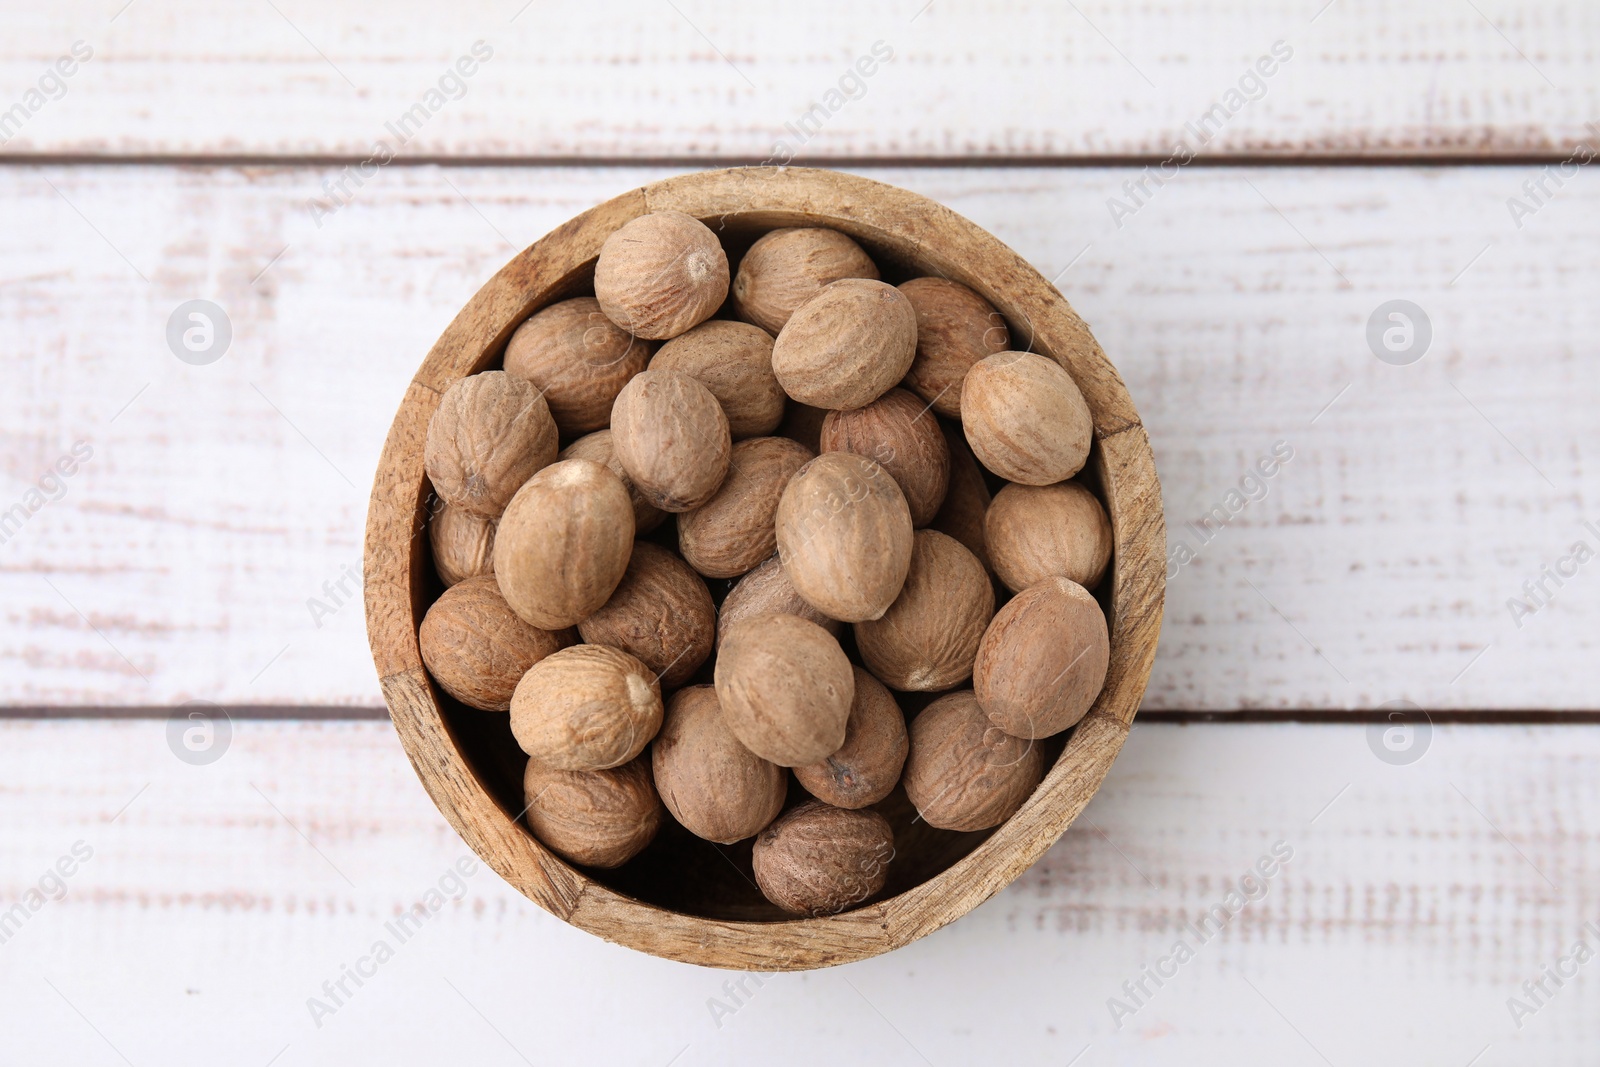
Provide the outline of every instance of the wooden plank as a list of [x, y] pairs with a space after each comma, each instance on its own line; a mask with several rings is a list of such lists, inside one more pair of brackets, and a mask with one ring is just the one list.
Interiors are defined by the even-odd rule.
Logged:
[[[996, 1062], [1230, 1064], [1244, 1047], [1263, 1062], [1329, 1063], [1590, 1064], [1600, 1029], [1600, 992], [1585, 966], [1517, 1026], [1506, 1003], [1571, 951], [1600, 916], [1600, 736], [1591, 727], [1440, 726], [1411, 765], [1380, 762], [1360, 725], [1140, 725], [1080, 822], [1020, 881], [959, 922], [889, 956], [829, 971], [745, 980], [746, 996], [724, 989], [739, 976], [653, 960], [573, 930], [514, 893], [481, 864], [444, 895], [458, 895], [401, 945], [386, 926], [441, 883], [465, 852], [417, 783], [385, 724], [239, 723], [224, 757], [205, 767], [174, 760], [160, 723], [0, 723], [1, 899], [9, 909], [78, 841], [92, 851], [53, 900], [14, 926], [3, 947], [8, 1053], [23, 1062], [170, 1064], [388, 1062], [558, 1062], [705, 1063], [836, 1059], [841, 1046], [883, 1064]], [[307, 1004], [382, 940], [396, 951], [333, 1012], [316, 1027]], [[1106, 1002], [1170, 954], [1181, 937], [1194, 953], [1117, 1028]], [[1228, 894], [1273, 848], [1292, 857], [1245, 888], [1259, 899], [1228, 905]], [[1190, 931], [1217, 904], [1236, 911], [1225, 926]]]
[[[1600, 10], [1583, 0], [1497, 1], [1444, 5], [1425, 0], [1304, 0], [1268, 11], [1245, 0], [1061, 4], [1043, 0], [946, 5], [909, 0], [867, 11], [848, 0], [821, 0], [790, 12], [755, 11], [735, 0], [639, 1], [571, 9], [519, 4], [390, 4], [381, 23], [354, 0], [217, 7], [193, 0], [156, 4], [76, 0], [12, 12], [0, 51], [5, 99], [30, 108], [1, 130], [7, 155], [367, 157], [381, 138], [406, 157], [665, 159], [816, 160], [1168, 157], [1178, 139], [1205, 156], [1565, 154], [1600, 113], [1600, 85], [1593, 76]], [[492, 54], [471, 76], [424, 100], [477, 40]], [[59, 84], [48, 72], [80, 40], [93, 56]], [[387, 129], [421, 101], [420, 128]], [[1185, 131], [1221, 102], [1203, 136]], [[1271, 76], [1241, 84], [1264, 56]]]
[[[1174, 571], [1148, 709], [1373, 709], [1398, 698], [1436, 709], [1594, 709], [1600, 686], [1600, 581], [1583, 566], [1536, 613], [1515, 619], [1506, 604], [1581, 539], [1596, 547], [1594, 431], [1600, 190], [1585, 171], [1517, 229], [1505, 209], [1531, 168], [1187, 170], [1116, 228], [1104, 205], [1135, 174], [1116, 168], [868, 171], [936, 198], [987, 227], [1055, 279], [1121, 370], [1154, 444], [1172, 546], [1186, 538], [1197, 558]], [[367, 489], [387, 426], [424, 352], [470, 295], [517, 248], [596, 202], [667, 172], [653, 168], [388, 169], [318, 230], [299, 209], [330, 172], [313, 168], [11, 168], [0, 174], [15, 224], [0, 246], [2, 513], [81, 439], [95, 452], [0, 550], [0, 703], [7, 705], [162, 705], [198, 698], [231, 705], [376, 705], [380, 700], [353, 591]], [[207, 367], [179, 362], [164, 340], [168, 316], [193, 297], [218, 301], [232, 318], [232, 347]], [[1410, 367], [1379, 362], [1364, 338], [1373, 311], [1395, 297], [1418, 301], [1432, 320], [1432, 348]], [[1281, 440], [1294, 456], [1206, 542], [1186, 524], [1205, 518]]]

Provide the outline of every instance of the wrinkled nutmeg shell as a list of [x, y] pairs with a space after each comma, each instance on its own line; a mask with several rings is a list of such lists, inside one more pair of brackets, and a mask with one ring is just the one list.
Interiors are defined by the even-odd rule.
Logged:
[[917, 321], [917, 352], [904, 384], [939, 414], [959, 418], [963, 379], [969, 369], [984, 358], [1010, 349], [1010, 336], [1003, 317], [983, 297], [960, 283], [937, 277], [920, 277], [909, 280], [898, 287], [912, 305]]
[[751, 752], [783, 767], [810, 764], [837, 750], [844, 743], [848, 718], [854, 695], [854, 676], [851, 663], [832, 635], [816, 624], [793, 615], [775, 614], [743, 620], [727, 630], [714, 667], [715, 692], [730, 730]]
[[663, 714], [660, 688], [653, 673], [635, 657], [606, 646], [579, 644], [561, 650], [536, 663], [523, 677], [514, 691], [510, 707], [512, 732], [522, 750], [545, 766], [563, 770], [601, 770], [618, 766], [637, 756], [658, 732]]
[[1076, 724], [1093, 704], [1104, 685], [1109, 663], [1109, 640], [1106, 619], [1098, 603], [1081, 585], [1054, 575], [1016, 595], [995, 616], [978, 649], [973, 675], [976, 697], [992, 722], [1006, 732], [1022, 738], [1046, 738]]
[[688, 681], [711, 654], [715, 639], [716, 609], [704, 581], [684, 561], [659, 545], [637, 541], [623, 578], [607, 602], [577, 625], [585, 642], [612, 647], [631, 654], [656, 674], [663, 689], [672, 690]]
[[929, 527], [956, 538], [988, 568], [992, 569], [986, 545], [985, 520], [991, 497], [984, 475], [972, 453], [959, 426], [941, 424], [941, 428], [950, 449], [951, 463], [949, 487], [943, 505]]
[[775, 340], [772, 356], [773, 371], [787, 395], [804, 404], [838, 410], [862, 407], [883, 395], [903, 378], [914, 357], [916, 345], [916, 319], [908, 299], [895, 288], [877, 280], [846, 279], [829, 284], [794, 312]]
[[616, 868], [646, 848], [661, 825], [662, 809], [645, 760], [638, 759], [614, 769], [591, 771], [565, 771], [544, 766], [530, 759], [523, 778], [527, 825], [543, 844], [570, 861], [595, 868]]
[[993, 828], [1011, 817], [1038, 785], [1043, 775], [1043, 755], [1037, 744], [1005, 733], [990, 722], [971, 690], [962, 690], [937, 699], [913, 719], [910, 728], [910, 750], [902, 780], [909, 798], [927, 824], [946, 830], [971, 831]]
[[909, 572], [899, 595], [880, 619], [855, 623], [855, 633], [862, 660], [877, 677], [894, 689], [933, 692], [959, 685], [971, 676], [978, 647], [994, 614], [994, 589], [981, 562], [954, 538], [932, 530], [916, 531]]
[[842, 747], [821, 761], [792, 769], [797, 781], [815, 797], [839, 808], [860, 809], [884, 799], [899, 781], [908, 751], [908, 736], [903, 713], [888, 689], [868, 672], [858, 667], [854, 669], [855, 691]]
[[725, 320], [709, 320], [663, 345], [649, 365], [654, 368], [679, 370], [697, 379], [711, 391], [724, 410], [733, 440], [769, 434], [778, 427], [784, 415], [785, 396], [772, 370], [771, 357], [774, 338], [762, 329], [748, 323]]
[[502, 597], [492, 575], [469, 578], [446, 590], [425, 615], [418, 634], [421, 656], [434, 680], [457, 701], [482, 710], [507, 711], [517, 683], [533, 665], [549, 655], [573, 643], [575, 637], [570, 630], [552, 632], [539, 629], [519, 619]]
[[966, 437], [979, 461], [991, 471], [1012, 482], [1046, 486], [1072, 477], [1085, 465], [1092, 441], [1093, 425], [1088, 404], [1066, 370], [1052, 359], [1032, 353], [1004, 352], [982, 360], [968, 371], [962, 390], [961, 417]]
[[935, 517], [946, 496], [950, 474], [950, 451], [937, 418], [923, 401], [904, 389], [893, 389], [865, 407], [844, 411], [830, 411], [824, 420], [820, 437], [821, 452], [846, 451], [877, 461], [896, 480], [905, 495], [914, 527], [927, 526]]
[[726, 630], [740, 620], [768, 614], [792, 614], [818, 624], [836, 638], [843, 632], [843, 624], [824, 615], [804, 600], [790, 582], [779, 558], [775, 554], [747, 574], [732, 588], [724, 599], [719, 613], [717, 643], [719, 650]]
[[667, 512], [687, 512], [707, 502], [723, 482], [730, 458], [731, 442], [727, 419], [713, 394], [704, 385], [684, 372], [668, 369], [649, 369], [634, 377], [618, 395], [612, 410], [612, 445], [616, 456], [632, 482], [652, 505]]
[[664, 211], [637, 217], [614, 232], [603, 244], [595, 268], [594, 289], [601, 309], [621, 330], [646, 339], [661, 340], [676, 337], [710, 317], [725, 300], [729, 289], [729, 265], [716, 235], [700, 221], [680, 212]]
[[424, 449], [425, 469], [439, 499], [487, 518], [498, 517], [528, 478], [555, 459], [558, 432], [545, 401], [532, 384], [501, 371], [490, 371], [462, 378], [447, 389], [429, 422]]
[[636, 534], [641, 536], [660, 526], [668, 514], [653, 506], [633, 483], [616, 457], [612, 443], [612, 432], [608, 427], [586, 435], [572, 442], [559, 455], [559, 459], [586, 459], [604, 465], [622, 481], [633, 507]]
[[774, 335], [781, 330], [795, 310], [826, 285], [845, 278], [879, 279], [879, 270], [868, 255], [854, 240], [837, 231], [821, 228], [782, 228], [770, 231], [757, 240], [741, 260], [732, 288], [735, 314]]
[[428, 522], [428, 534], [435, 568], [442, 582], [449, 587], [469, 578], [493, 573], [493, 548], [496, 520], [477, 515], [440, 499]]
[[658, 791], [674, 818], [698, 837], [725, 845], [759, 834], [781, 811], [788, 791], [783, 769], [747, 750], [728, 728], [712, 686], [694, 686], [678, 691], [667, 704], [664, 722], [652, 746], [652, 766]]
[[624, 384], [647, 365], [655, 345], [631, 336], [606, 317], [593, 297], [577, 297], [546, 307], [522, 323], [510, 337], [505, 353], [504, 368], [509, 374], [529, 381], [541, 391], [563, 436], [572, 437], [607, 426], [613, 401]]
[[894, 853], [893, 833], [887, 820], [873, 810], [844, 810], [812, 800], [786, 813], [758, 836], [752, 853], [756, 882], [770, 902], [791, 913], [810, 916], [832, 915], [862, 904], [883, 889]]
[[775, 519], [780, 498], [791, 477], [815, 455], [798, 443], [781, 437], [760, 437], [738, 442], [732, 446], [727, 476], [715, 494], [699, 508], [678, 515], [679, 550], [694, 569], [709, 577], [726, 578], [742, 575], [772, 555], [776, 549]]
[[1047, 486], [1007, 485], [997, 494], [985, 517], [985, 537], [997, 575], [1012, 591], [1021, 591], [1055, 574], [1091, 589], [1100, 583], [1113, 551], [1113, 530], [1104, 508], [1090, 490], [1073, 481]]

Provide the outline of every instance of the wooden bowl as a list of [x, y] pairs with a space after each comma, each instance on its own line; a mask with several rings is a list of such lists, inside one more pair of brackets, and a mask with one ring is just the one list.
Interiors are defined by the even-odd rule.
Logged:
[[[996, 238], [932, 200], [852, 175], [815, 169], [759, 167], [697, 173], [654, 183], [588, 210], [522, 251], [481, 288], [436, 342], [409, 388], [385, 443], [371, 499], [365, 546], [365, 596], [369, 637], [387, 705], [403, 746], [436, 805], [476, 853], [511, 884], [554, 915], [602, 937], [659, 956], [703, 965], [757, 971], [808, 969], [867, 958], [906, 944], [961, 916], [1018, 877], [1066, 830], [1100, 785], [1126, 736], [1148, 680], [1157, 641], [1165, 580], [1165, 534], [1159, 488], [1146, 432], [1117, 373], [1081, 319], [1048, 281]], [[723, 237], [734, 260], [761, 232], [781, 226], [820, 225], [846, 232], [868, 249], [892, 283], [920, 274], [943, 275], [976, 289], [1007, 317], [1016, 349], [1028, 347], [1062, 362], [1080, 387], [1094, 415], [1095, 443], [1084, 477], [1099, 488], [1114, 530], [1114, 562], [1099, 592], [1110, 623], [1111, 662], [1104, 690], [1084, 720], [1045, 753], [1054, 760], [1042, 783], [1011, 819], [994, 830], [970, 834], [933, 830], [917, 819], [900, 790], [887, 805], [898, 849], [884, 898], [836, 916], [795, 920], [766, 903], [749, 878], [750, 842], [722, 849], [669, 824], [651, 847], [616, 872], [579, 869], [549, 851], [519, 822], [523, 758], [510, 734], [508, 717], [457, 705], [431, 683], [418, 651], [418, 625], [439, 590], [424, 530], [430, 491], [422, 463], [426, 427], [445, 389], [461, 377], [498, 365], [512, 330], [535, 310], [588, 289], [602, 241], [638, 215], [668, 208], [702, 219]]]

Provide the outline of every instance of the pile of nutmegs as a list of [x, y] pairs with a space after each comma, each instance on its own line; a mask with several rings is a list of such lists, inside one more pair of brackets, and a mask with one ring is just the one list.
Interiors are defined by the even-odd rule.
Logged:
[[[538, 310], [509, 337], [503, 367], [461, 379], [445, 393], [428, 428], [424, 462], [439, 503], [429, 525], [435, 565], [447, 588], [420, 624], [420, 652], [436, 683], [465, 705], [510, 713], [511, 731], [526, 754], [526, 822], [547, 847], [581, 865], [619, 867], [649, 844], [667, 812], [696, 836], [725, 845], [753, 837], [754, 877], [771, 902], [795, 914], [832, 914], [883, 889], [894, 845], [889, 822], [874, 809], [898, 784], [929, 826], [966, 832], [994, 827], [1013, 815], [1042, 779], [1040, 740], [1077, 724], [1103, 687], [1109, 661], [1108, 625], [1093, 595], [1112, 554], [1111, 526], [1100, 501], [1074, 478], [1091, 446], [1090, 409], [1069, 374], [1053, 359], [1014, 350], [1004, 318], [971, 288], [933, 276], [890, 286], [858, 243], [828, 228], [783, 228], [764, 234], [744, 255], [731, 284], [728, 257], [713, 231], [684, 213], [658, 212], [629, 221], [603, 244], [593, 293]], [[894, 693], [941, 693], [908, 724]], [[814, 799], [784, 812], [790, 773]]]

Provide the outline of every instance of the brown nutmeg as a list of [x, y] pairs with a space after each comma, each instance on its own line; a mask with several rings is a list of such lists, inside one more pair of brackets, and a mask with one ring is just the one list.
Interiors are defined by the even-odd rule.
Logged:
[[732, 444], [726, 417], [714, 395], [700, 382], [679, 370], [650, 368], [633, 378], [618, 395], [612, 410], [612, 445], [617, 458], [633, 483], [652, 505], [667, 512], [688, 512], [709, 500], [726, 476]]
[[771, 368], [772, 335], [749, 323], [724, 320], [709, 320], [663, 345], [649, 365], [654, 368], [679, 370], [697, 379], [711, 391], [724, 410], [733, 440], [773, 433], [784, 416], [785, 396]]
[[821, 453], [820, 441], [822, 425], [828, 413], [827, 409], [813, 407], [790, 400], [786, 405], [784, 418], [778, 429], [778, 434], [804, 445], [814, 453]]
[[530, 759], [523, 777], [527, 824], [542, 843], [569, 861], [592, 867], [613, 868], [622, 865], [649, 845], [660, 827], [663, 810], [644, 759], [638, 759], [614, 769], [591, 771], [567, 771], [544, 766]]
[[984, 523], [991, 496], [983, 472], [973, 455], [959, 426], [940, 424], [950, 450], [951, 462], [949, 487], [943, 505], [929, 527], [956, 538], [988, 568], [992, 569], [986, 546]]
[[849, 452], [831, 452], [807, 463], [790, 481], [781, 498], [777, 516], [777, 547], [790, 581], [803, 598], [828, 617], [853, 622], [880, 617], [898, 595], [911, 561], [912, 523], [904, 495], [892, 477], [877, 463]]
[[633, 508], [621, 480], [600, 464], [580, 459], [560, 461], [540, 471], [518, 491], [499, 522], [494, 549], [494, 572], [503, 596], [518, 615], [536, 627], [554, 630], [574, 625], [605, 603], [625, 573], [633, 545]]
[[984, 358], [1010, 348], [1010, 336], [1004, 319], [989, 302], [965, 285], [939, 277], [918, 277], [903, 283], [898, 287], [912, 305], [917, 320], [917, 347], [915, 359], [905, 378], [905, 385], [942, 416], [959, 417], [963, 381], [969, 369]]
[[449, 587], [474, 576], [493, 575], [492, 553], [496, 523], [494, 519], [478, 515], [440, 500], [428, 521], [428, 535], [435, 568], [442, 582]]
[[1109, 640], [1106, 619], [1098, 603], [1081, 585], [1054, 575], [1018, 594], [996, 614], [978, 649], [973, 675], [976, 695], [990, 721], [1009, 734], [1028, 739], [1051, 736], [1076, 724], [1093, 704], [1104, 685], [1109, 663]]
[[668, 691], [684, 684], [708, 658], [714, 646], [716, 610], [704, 581], [684, 561], [660, 546], [642, 541], [635, 544], [623, 578], [605, 604], [578, 624], [579, 633], [589, 644], [609, 646], [631, 654], [657, 675], [661, 686]]
[[428, 424], [423, 460], [430, 480], [440, 499], [487, 518], [498, 518], [516, 492], [535, 473], [555, 460], [558, 432], [545, 401], [534, 385], [500, 371], [490, 371], [462, 378], [447, 389]]
[[667, 513], [653, 506], [633, 483], [616, 457], [612, 442], [612, 432], [608, 427], [576, 439], [559, 454], [559, 459], [585, 459], [602, 464], [619, 477], [627, 491], [633, 508], [636, 535], [644, 535], [657, 527], [667, 518]]
[[815, 456], [801, 444], [781, 437], [760, 437], [733, 444], [727, 476], [714, 496], [698, 508], [678, 515], [679, 550], [694, 569], [709, 577], [726, 578], [744, 574], [774, 553], [776, 546], [775, 516], [782, 493], [793, 475]]
[[893, 688], [911, 691], [939, 691], [959, 684], [970, 678], [979, 645], [994, 613], [994, 590], [982, 563], [954, 538], [932, 530], [916, 531], [909, 572], [899, 596], [880, 619], [855, 623], [855, 635], [863, 661], [878, 678]]
[[1074, 476], [1086, 463], [1093, 437], [1093, 424], [1088, 404], [1066, 370], [1052, 359], [1032, 353], [1006, 352], [985, 358], [969, 370], [962, 389], [961, 414], [965, 435], [977, 458], [985, 467], [1009, 481], [1030, 485], [1049, 485]]
[[1021, 591], [1055, 574], [1090, 589], [1099, 584], [1113, 552], [1112, 527], [1102, 504], [1086, 487], [1074, 481], [1047, 486], [1007, 485], [995, 497], [985, 519], [985, 536], [997, 575], [1012, 591]]
[[832, 915], [860, 904], [882, 890], [894, 852], [893, 832], [886, 818], [872, 810], [844, 810], [812, 800], [785, 814], [759, 835], [752, 851], [755, 880], [769, 901], [788, 912], [810, 916]]
[[635, 657], [603, 645], [577, 644], [554, 653], [535, 664], [517, 684], [509, 707], [512, 732], [522, 750], [545, 766], [563, 770], [587, 771], [617, 767], [638, 755], [657, 733], [664, 715], [660, 689], [653, 672]]
[[793, 615], [775, 614], [743, 620], [727, 630], [715, 664], [714, 687], [730, 730], [753, 753], [783, 767], [814, 763], [842, 746], [854, 693], [853, 667], [833, 636], [816, 624]]
[[908, 299], [895, 288], [877, 280], [846, 279], [829, 284], [796, 310], [776, 338], [772, 355], [773, 371], [787, 395], [804, 404], [837, 410], [859, 408], [876, 400], [901, 380], [914, 359], [916, 344], [916, 319]]
[[648, 364], [654, 346], [617, 327], [601, 310], [598, 301], [591, 297], [578, 297], [553, 304], [535, 313], [514, 331], [505, 349], [504, 371], [533, 383], [541, 392], [562, 435], [570, 437], [603, 428], [609, 423], [612, 403], [624, 384]]
[[910, 724], [910, 750], [902, 780], [909, 798], [927, 824], [945, 830], [974, 831], [995, 827], [1014, 814], [1043, 778], [1043, 754], [1035, 743], [1005, 733], [990, 722], [971, 690], [962, 690], [939, 698], [922, 711]]
[[818, 624], [836, 638], [842, 633], [843, 624], [826, 616], [806, 602], [793, 587], [778, 557], [774, 555], [744, 576], [728, 593], [721, 605], [718, 622], [717, 645], [720, 650], [723, 637], [729, 627], [740, 620], [768, 614], [792, 614]]
[[432, 678], [449, 694], [466, 705], [484, 710], [507, 711], [517, 683], [534, 664], [576, 640], [570, 629], [553, 632], [532, 627], [517, 616], [501, 596], [493, 575], [469, 578], [446, 590], [427, 612], [417, 634], [421, 656]]
[[783, 769], [749, 751], [729, 730], [712, 686], [694, 686], [678, 691], [668, 703], [663, 724], [652, 746], [652, 767], [657, 788], [672, 817], [698, 837], [722, 844], [731, 844], [759, 833], [781, 812], [788, 789]]
[[595, 268], [594, 288], [601, 310], [621, 329], [637, 337], [660, 340], [676, 337], [710, 317], [725, 300], [729, 289], [729, 265], [716, 235], [697, 219], [677, 211], [661, 211], [634, 218], [609, 236], [602, 246]]
[[878, 461], [897, 482], [905, 495], [914, 527], [923, 527], [933, 520], [942, 504], [949, 486], [950, 452], [936, 416], [923, 401], [904, 389], [892, 389], [877, 400], [859, 409], [829, 412], [823, 423], [820, 439], [822, 452], [846, 451]]
[[792, 768], [796, 778], [805, 789], [820, 800], [841, 808], [860, 809], [884, 799], [899, 781], [908, 750], [908, 737], [903, 713], [888, 689], [868, 672], [859, 667], [854, 668], [855, 691], [842, 747], [817, 763]]
[[756, 241], [742, 259], [733, 282], [732, 292], [735, 314], [774, 335], [782, 329], [794, 311], [826, 285], [844, 278], [878, 279], [881, 275], [872, 260], [854, 240], [837, 231], [821, 228], [781, 228], [768, 232]]

